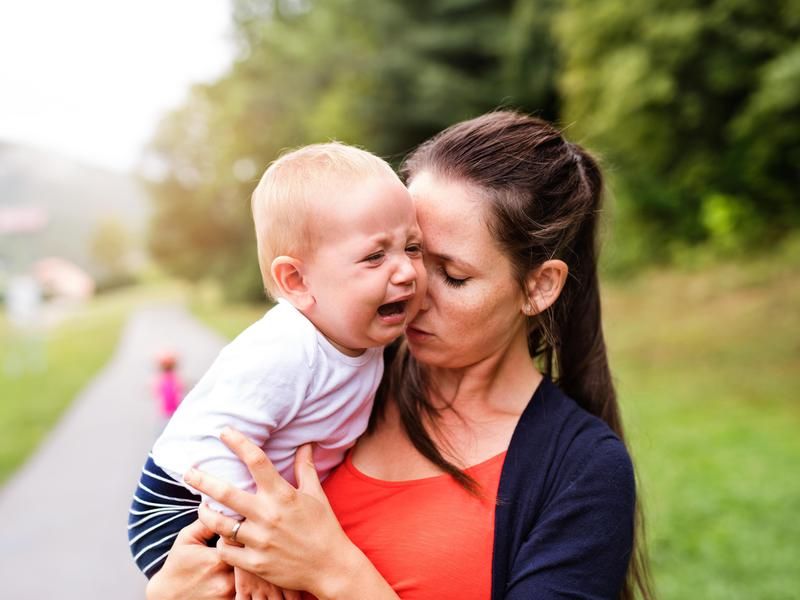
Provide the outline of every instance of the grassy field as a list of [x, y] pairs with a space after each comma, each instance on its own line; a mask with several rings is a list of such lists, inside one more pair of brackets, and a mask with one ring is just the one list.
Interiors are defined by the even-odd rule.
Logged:
[[[104, 295], [71, 313], [63, 321], [40, 334], [38, 340], [23, 340], [0, 317], [0, 484], [4, 481], [35, 448], [52, 427], [75, 396], [110, 357], [118, 340], [126, 316], [137, 303], [153, 297], [178, 297], [175, 290], [164, 288], [127, 289]], [[15, 366], [24, 347], [44, 361], [40, 371], [30, 367], [20, 371]]]
[[800, 523], [796, 517], [800, 508], [800, 435], [800, 417], [800, 253], [790, 248], [778, 259], [720, 266], [700, 272], [659, 272], [608, 287], [605, 299], [606, 325], [613, 364], [644, 497], [656, 581], [662, 598], [800, 598]]
[[193, 314], [210, 327], [229, 339], [233, 339], [240, 332], [264, 315], [271, 305], [265, 300], [260, 304], [224, 304], [217, 290], [210, 286], [198, 287], [196, 292], [190, 295], [189, 307]]
[[[769, 599], [800, 598], [800, 428], [800, 249], [797, 245], [780, 250], [777, 257], [689, 269], [648, 272], [630, 280], [609, 282], [604, 291], [604, 314], [610, 351], [644, 503], [655, 581], [660, 599]], [[193, 308], [201, 318], [230, 338], [263, 313], [263, 307], [222, 307], [209, 300], [196, 302]]]

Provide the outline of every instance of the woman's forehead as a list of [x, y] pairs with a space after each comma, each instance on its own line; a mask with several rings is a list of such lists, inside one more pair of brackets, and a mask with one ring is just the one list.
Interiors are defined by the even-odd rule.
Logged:
[[427, 172], [423, 172], [412, 180], [408, 188], [418, 212], [429, 216], [450, 219], [458, 215], [464, 216], [466, 220], [474, 220], [480, 222], [482, 219], [484, 199], [478, 187], [460, 180], [440, 177]]
[[426, 252], [438, 256], [475, 262], [467, 257], [493, 255], [497, 249], [485, 218], [486, 201], [475, 186], [455, 180], [441, 178], [423, 172], [410, 183], [409, 188], [417, 210], [417, 218], [422, 231]]

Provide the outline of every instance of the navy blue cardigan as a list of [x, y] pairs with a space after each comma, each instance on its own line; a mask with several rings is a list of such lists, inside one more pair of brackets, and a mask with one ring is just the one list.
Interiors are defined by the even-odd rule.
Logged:
[[635, 496], [634, 474], [629, 456], [623, 444], [604, 422], [586, 412], [546, 377], [537, 389], [514, 431], [501, 474], [496, 511], [492, 573], [492, 600], [553, 599], [617, 599], [627, 571], [632, 549]]

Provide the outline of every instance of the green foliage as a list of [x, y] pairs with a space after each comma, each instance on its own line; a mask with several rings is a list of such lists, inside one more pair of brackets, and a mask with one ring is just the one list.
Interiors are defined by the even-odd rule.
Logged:
[[135, 280], [132, 263], [135, 246], [133, 238], [127, 227], [117, 218], [106, 218], [97, 224], [89, 244], [89, 252], [93, 262], [97, 269], [97, 290], [102, 292], [132, 284]]
[[256, 259], [248, 199], [264, 167], [284, 149], [333, 138], [365, 147], [397, 164], [411, 148], [454, 121], [476, 115], [501, 105], [513, 105], [554, 118], [559, 112], [555, 81], [557, 58], [550, 31], [555, 2], [463, 0], [361, 2], [357, 0], [295, 1], [241, 0], [234, 4], [234, 23], [241, 54], [229, 73], [214, 84], [195, 87], [187, 104], [164, 120], [151, 150], [166, 165], [167, 178], [151, 185], [156, 204], [149, 245], [151, 252], [168, 271], [192, 280], [208, 278], [223, 282], [227, 296], [242, 299], [263, 297]]
[[366, 3], [356, 0], [237, 0], [232, 11], [240, 55], [228, 73], [216, 83], [195, 87], [186, 105], [166, 118], [151, 148], [166, 167], [166, 178], [151, 184], [157, 202], [149, 244], [154, 256], [171, 272], [192, 280], [217, 279], [231, 298], [263, 298], [257, 267], [248, 198], [265, 166], [285, 149], [331, 138], [366, 147], [397, 165], [410, 148], [454, 122], [501, 106], [514, 106], [564, 124], [569, 135], [601, 153], [613, 191], [609, 271], [628, 272], [647, 262], [676, 260], [701, 243], [722, 255], [731, 255], [780, 236], [800, 225], [800, 63], [800, 1], [761, 3], [731, 0], [665, 2], [612, 0], [430, 0], [383, 0]]
[[[566, 121], [575, 123], [574, 134], [603, 152], [617, 173], [618, 199], [631, 219], [648, 227], [649, 257], [670, 255], [664, 250], [674, 240], [690, 243], [711, 239], [715, 245], [724, 226], [724, 245], [738, 245], [763, 235], [783, 232], [799, 223], [800, 153], [800, 4], [795, 0], [761, 4], [736, 0], [665, 3], [653, 0], [631, 3], [624, 0], [571, 0], [558, 16], [557, 32], [564, 64], [561, 80]], [[721, 225], [720, 199], [725, 197], [725, 226]]]

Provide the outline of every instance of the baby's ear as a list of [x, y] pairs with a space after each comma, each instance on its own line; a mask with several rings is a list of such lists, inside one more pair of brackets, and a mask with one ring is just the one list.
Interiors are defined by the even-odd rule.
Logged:
[[302, 312], [309, 309], [313, 303], [313, 298], [304, 276], [304, 265], [301, 260], [287, 256], [279, 256], [274, 259], [271, 265], [271, 274], [281, 296], [287, 300], [296, 308]]

